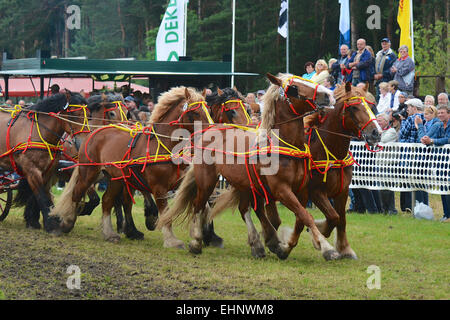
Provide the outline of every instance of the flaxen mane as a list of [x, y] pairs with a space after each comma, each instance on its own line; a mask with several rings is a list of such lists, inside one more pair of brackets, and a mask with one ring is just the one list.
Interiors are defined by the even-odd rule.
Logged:
[[[154, 123], [163, 122], [162, 119], [171, 108], [178, 105], [181, 101], [186, 99], [185, 90], [184, 85], [179, 87], [175, 87], [164, 93], [158, 98], [158, 102], [155, 107], [149, 120], [149, 124]], [[203, 101], [204, 97], [199, 92], [192, 88], [188, 88], [189, 93], [191, 97], [188, 103], [196, 101]]]
[[352, 86], [352, 90], [351, 91], [347, 93], [344, 84], [340, 85], [338, 85], [334, 91], [334, 96], [337, 102], [341, 102], [342, 99], [344, 99], [348, 98], [352, 96], [357, 96], [366, 97], [366, 92], [363, 90], [359, 88]]

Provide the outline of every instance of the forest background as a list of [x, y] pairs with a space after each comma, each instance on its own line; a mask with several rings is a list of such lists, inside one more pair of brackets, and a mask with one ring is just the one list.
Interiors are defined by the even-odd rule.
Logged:
[[[7, 52], [9, 58], [24, 58], [35, 57], [37, 49], [45, 50], [55, 57], [70, 57], [81, 56], [100, 59], [133, 57], [137, 59], [155, 60], [155, 40], [168, 0], [0, 0], [0, 52]], [[260, 77], [236, 78], [236, 84], [242, 92], [254, 91], [267, 85], [263, 75], [267, 72], [284, 72], [286, 68], [286, 41], [277, 32], [280, 4], [281, 0], [236, 0], [236, 28], [235, 71], [260, 73]], [[340, 6], [338, 0], [290, 0], [289, 14], [290, 38], [290, 72], [299, 75], [304, 74], [304, 63], [322, 58], [327, 60], [338, 55]], [[188, 5], [187, 54], [194, 60], [206, 60], [221, 61], [225, 55], [231, 55], [232, 24], [232, 0], [190, 0]], [[449, 1], [435, 0], [414, 0], [414, 30], [416, 70], [418, 75], [449, 75], [450, 44], [448, 35], [449, 15]], [[356, 39], [363, 38], [377, 51], [381, 49], [380, 40], [385, 37], [390, 37], [393, 49], [397, 52], [399, 39], [399, 27], [397, 21], [398, 0], [350, 0], [352, 48], [356, 48]], [[78, 5], [81, 10], [81, 29], [68, 30], [65, 22], [68, 16], [66, 10], [69, 5]], [[367, 10], [372, 4], [380, 7], [380, 28], [369, 29], [368, 21], [373, 14]], [[431, 78], [421, 83], [421, 94], [434, 94], [435, 79]]]

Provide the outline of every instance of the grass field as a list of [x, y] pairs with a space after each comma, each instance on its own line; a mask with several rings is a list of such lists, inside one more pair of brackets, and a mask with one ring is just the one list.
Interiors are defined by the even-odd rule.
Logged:
[[[79, 218], [73, 232], [59, 237], [48, 235], [44, 231], [29, 230], [25, 228], [21, 209], [14, 209], [0, 227], [0, 299], [450, 299], [450, 224], [436, 221], [417, 220], [405, 214], [394, 216], [359, 214], [353, 213], [348, 215], [348, 239], [359, 259], [355, 261], [345, 260], [325, 261], [313, 247], [307, 233], [303, 231], [298, 245], [287, 259], [282, 261], [266, 249], [267, 257], [263, 259], [252, 258], [247, 242], [246, 228], [238, 213], [226, 212], [215, 221], [216, 232], [225, 239], [225, 249], [204, 248], [203, 254], [194, 256], [185, 250], [163, 248], [161, 231], [147, 231], [144, 224], [142, 197], [137, 197], [138, 205], [133, 209], [137, 228], [146, 234], [143, 241], [131, 241], [122, 236], [120, 243], [114, 244], [103, 241], [100, 226], [100, 211], [98, 207], [92, 216]], [[66, 282], [70, 274], [66, 273], [69, 265], [77, 265], [81, 272], [81, 289], [67, 289]], [[369, 290], [365, 282], [372, 275], [366, 272], [370, 265], [377, 265], [381, 272], [381, 288]], [[280, 206], [283, 225], [293, 227], [293, 214]], [[177, 226], [176, 233], [187, 245], [189, 238], [187, 231]], [[440, 205], [438, 196], [431, 196], [432, 208]], [[322, 214], [316, 210], [310, 212], [317, 218], [322, 218]], [[334, 243], [334, 232], [329, 240]], [[260, 230], [259, 224], [254, 216], [255, 223]]]

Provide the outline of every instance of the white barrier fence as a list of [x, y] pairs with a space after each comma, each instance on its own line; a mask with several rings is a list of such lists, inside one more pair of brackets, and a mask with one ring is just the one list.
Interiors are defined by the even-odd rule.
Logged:
[[353, 174], [351, 188], [362, 188], [376, 190], [407, 191], [416, 191], [420, 190], [435, 194], [450, 194], [450, 145], [445, 145], [441, 147], [429, 146], [416, 143], [399, 143], [395, 142], [381, 145], [385, 148], [379, 152], [371, 152], [366, 149], [365, 143], [351, 141], [350, 150], [358, 164], [353, 164]]

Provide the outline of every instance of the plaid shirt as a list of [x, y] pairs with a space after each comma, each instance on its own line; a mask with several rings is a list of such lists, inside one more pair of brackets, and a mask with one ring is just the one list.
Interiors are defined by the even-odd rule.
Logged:
[[419, 141], [418, 140], [418, 129], [416, 129], [415, 124], [415, 117], [418, 116], [422, 119], [423, 122], [426, 122], [422, 113], [418, 113], [408, 117], [406, 120], [402, 121], [401, 128], [399, 134], [399, 142], [416, 143], [421, 142]]

